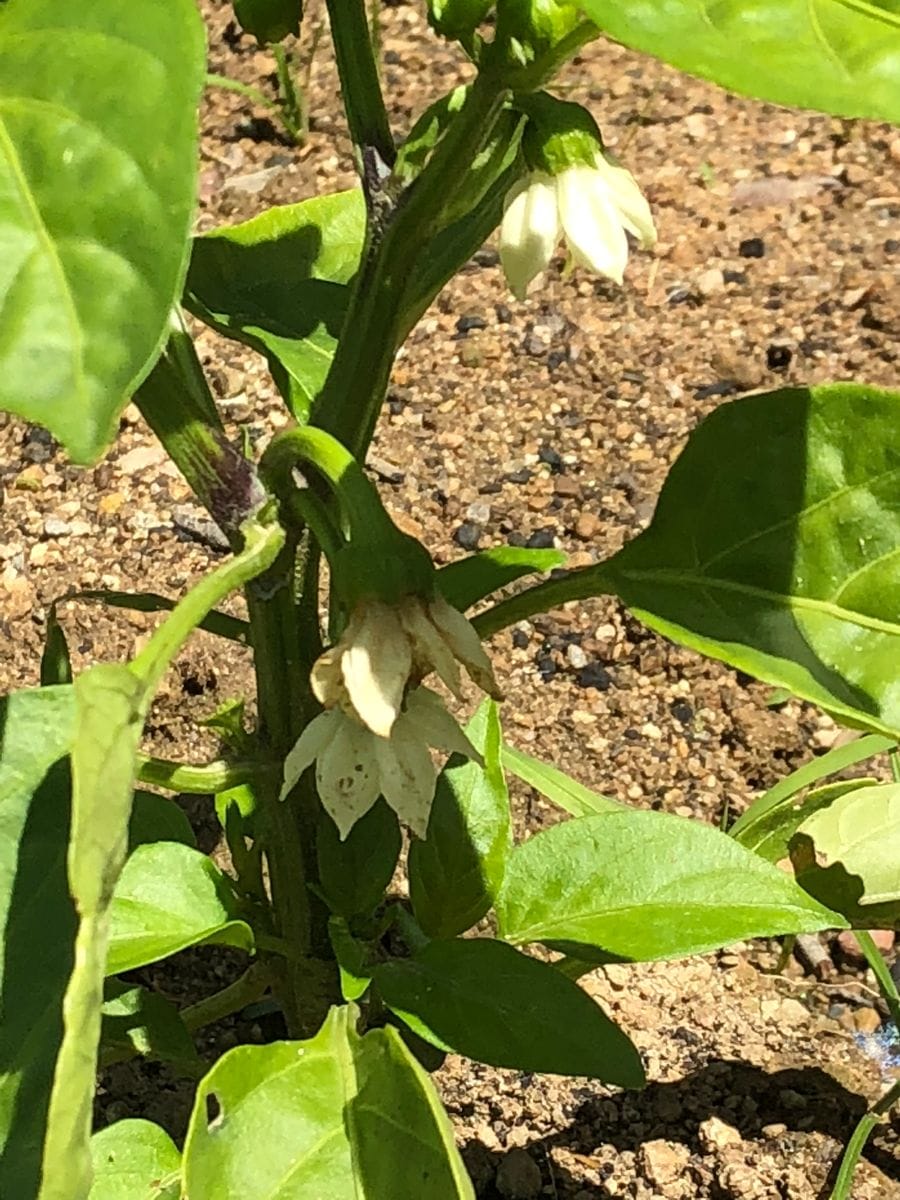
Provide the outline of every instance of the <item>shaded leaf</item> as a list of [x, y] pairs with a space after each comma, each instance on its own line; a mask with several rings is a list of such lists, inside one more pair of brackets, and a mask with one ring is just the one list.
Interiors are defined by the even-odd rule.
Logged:
[[770, 862], [779, 863], [788, 858], [790, 843], [798, 828], [814, 813], [831, 805], [833, 801], [848, 792], [875, 783], [875, 779], [856, 779], [849, 781], [835, 782], [811, 789], [798, 799], [795, 794], [765, 812], [735, 840]]
[[289, 35], [297, 35], [299, 31], [302, 0], [233, 0], [234, 13], [239, 23], [244, 30], [253, 36], [262, 44], [279, 42]]
[[174, 799], [139, 790], [134, 793], [128, 828], [128, 850], [132, 851], [139, 845], [160, 842], [179, 842], [188, 846], [194, 846], [196, 841], [193, 830], [186, 815]]
[[625, 1087], [643, 1087], [644, 1075], [639, 1055], [627, 1036], [581, 988], [550, 965], [528, 956], [503, 943], [490, 939], [473, 938], [431, 942], [408, 959], [378, 965], [373, 975], [386, 1004], [416, 1032], [441, 1048], [499, 1067], [593, 1077]]
[[126, 984], [118, 980], [108, 980], [102, 1010], [101, 1039], [101, 1057], [104, 1062], [114, 1061], [120, 1057], [130, 1057], [134, 1052], [144, 1057], [193, 1066], [199, 1060], [195, 1045], [174, 1004], [163, 996], [139, 986]]
[[724, 833], [701, 823], [658, 812], [625, 810], [563, 822], [517, 846], [509, 860], [504, 885], [496, 905], [501, 935], [518, 945], [536, 941], [597, 947], [624, 960], [642, 961], [679, 957], [714, 949], [745, 938], [843, 927], [842, 918], [811, 899], [787, 874], [742, 847]]
[[485, 700], [467, 727], [468, 736], [484, 756], [485, 766], [454, 754], [439, 776], [425, 840], [412, 842], [408, 857], [409, 889], [416, 920], [429, 936], [447, 938], [467, 930], [486, 914], [499, 890], [512, 841], [508, 795], [500, 760], [501, 732], [496, 702]]
[[685, 71], [741, 93], [782, 104], [849, 116], [900, 122], [900, 13], [894, 0], [879, 4], [858, 0], [666, 0], [666, 4], [634, 0], [583, 0], [583, 9], [607, 34], [631, 48], [647, 52]]
[[110, 913], [109, 949], [105, 973], [112, 975], [150, 963], [202, 942], [212, 942], [252, 949], [252, 934], [246, 923], [236, 918], [238, 902], [227, 879], [203, 853], [172, 841], [138, 846], [128, 859], [121, 873], [113, 898]]
[[[452, 1129], [429, 1080], [392, 1028], [378, 1029], [359, 1037], [354, 1030], [355, 1008], [335, 1008], [317, 1035], [309, 1041], [238, 1047], [224, 1055], [200, 1084], [185, 1144], [184, 1181], [186, 1194], [199, 1197], [240, 1196], [242, 1200], [272, 1200], [274, 1196], [326, 1197], [330, 1200], [382, 1200], [389, 1196], [407, 1196], [422, 1200], [474, 1200], [474, 1193], [455, 1147]], [[213, 1097], [217, 1115], [210, 1120], [207, 1109]]]
[[149, 6], [123, 5], [116, 0], [70, 5], [48, 0], [12, 0], [4, 5], [0, 25], [0, 119], [4, 148], [0, 158], [0, 219], [3, 247], [0, 287], [5, 333], [0, 351], [0, 406], [47, 427], [79, 463], [93, 462], [113, 437], [118, 416], [160, 348], [171, 306], [179, 294], [187, 257], [197, 178], [197, 105], [203, 83], [204, 53], [202, 25], [193, 0], [161, 0]]
[[400, 853], [402, 840], [397, 817], [382, 798], [353, 826], [345, 840], [341, 842], [336, 823], [323, 810], [319, 815], [316, 844], [320, 886], [329, 909], [348, 920], [371, 914], [383, 900], [385, 891], [391, 881]]
[[555, 550], [534, 550], [512, 547], [499, 547], [489, 549], [456, 561], [439, 569], [437, 573], [437, 585], [444, 598], [454, 607], [463, 612], [479, 600], [528, 574], [549, 571], [564, 564], [565, 554]]
[[180, 1193], [180, 1153], [168, 1134], [158, 1126], [146, 1120], [131, 1119], [118, 1122], [93, 1135], [90, 1146], [94, 1172], [94, 1181], [88, 1200], [177, 1200]]

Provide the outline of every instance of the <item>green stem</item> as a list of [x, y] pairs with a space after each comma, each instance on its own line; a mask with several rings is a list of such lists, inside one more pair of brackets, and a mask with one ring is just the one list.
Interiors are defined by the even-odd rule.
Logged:
[[218, 760], [196, 765], [179, 763], [139, 753], [137, 763], [137, 779], [142, 782], [184, 794], [211, 795], [271, 776], [276, 782], [280, 781], [281, 769], [273, 764], [255, 760]]
[[313, 406], [312, 422], [333, 434], [360, 460], [364, 458], [385, 395], [395, 354], [405, 327], [404, 297], [440, 224], [441, 215], [456, 186], [461, 184], [487, 133], [500, 114], [508, 92], [502, 80], [492, 74], [480, 73], [469, 89], [465, 103], [435, 149], [429, 161], [389, 219], [382, 237], [374, 242], [357, 275], [342, 334], [323, 390]]
[[360, 149], [373, 148], [387, 167], [392, 166], [396, 156], [395, 148], [378, 76], [364, 0], [326, 0], [344, 104], [352, 141]]
[[290, 57], [283, 43], [275, 43], [271, 47], [275, 63], [281, 101], [279, 112], [281, 120], [291, 138], [295, 143], [300, 144], [304, 138], [304, 118], [302, 105], [299, 99], [293, 76]]
[[250, 966], [240, 978], [224, 989], [180, 1011], [181, 1018], [188, 1031], [192, 1033], [223, 1018], [241, 1010], [260, 998], [270, 986], [271, 979], [268, 967], [261, 961]]
[[243, 83], [230, 77], [215, 73], [207, 73], [206, 78], [206, 86], [232, 91], [273, 112], [283, 119], [282, 106], [267, 96], [257, 88]]
[[848, 1142], [844, 1153], [830, 1200], [849, 1200], [856, 1168], [870, 1134], [880, 1121], [900, 1099], [900, 1080], [897, 1080], [877, 1103], [859, 1121]]
[[900, 1032], [900, 996], [896, 984], [884, 959], [868, 930], [856, 929], [855, 935], [869, 966], [872, 970], [889, 1010], [894, 1025]]

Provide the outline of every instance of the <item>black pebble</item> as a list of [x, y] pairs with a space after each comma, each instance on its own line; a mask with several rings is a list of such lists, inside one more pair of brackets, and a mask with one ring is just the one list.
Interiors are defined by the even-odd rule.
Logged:
[[739, 251], [740, 256], [746, 258], [762, 258], [765, 254], [765, 245], [763, 240], [758, 237], [744, 239], [740, 242]]
[[545, 444], [541, 446], [538, 452], [539, 461], [549, 466], [554, 474], [563, 472], [564, 466], [563, 461], [560, 454], [550, 446]]
[[482, 534], [482, 530], [481, 526], [474, 522], [465, 522], [458, 527], [453, 536], [456, 543], [462, 548], [469, 551], [473, 551], [477, 549]]
[[600, 691], [608, 691], [612, 685], [612, 678], [608, 671], [598, 662], [591, 662], [576, 673], [576, 681], [581, 688], [593, 687]]
[[766, 357], [768, 370], [777, 371], [785, 370], [789, 366], [793, 356], [793, 352], [788, 346], [772, 344], [767, 348]]
[[724, 269], [723, 274], [724, 282], [734, 284], [743, 285], [747, 283], [748, 279], [746, 272], [732, 269]]
[[524, 649], [528, 646], [530, 639], [528, 634], [524, 630], [518, 629], [514, 629], [512, 635], [512, 642], [515, 647], [519, 649]]
[[479, 330], [487, 327], [487, 321], [479, 315], [475, 314], [465, 314], [458, 319], [456, 323], [456, 329], [459, 334], [466, 334], [473, 330]]
[[551, 678], [556, 673], [557, 669], [556, 663], [550, 655], [543, 655], [536, 658], [535, 662], [538, 671], [545, 681]]
[[555, 530], [551, 527], [547, 527], [536, 531], [528, 537], [525, 543], [526, 548], [531, 549], [549, 549], [553, 548], [555, 540]]
[[524, 467], [509, 473], [505, 477], [506, 481], [516, 484], [525, 484], [531, 480], [533, 473], [529, 468]]
[[694, 713], [691, 705], [685, 701], [677, 700], [671, 704], [671, 712], [675, 719], [685, 726], [689, 725], [693, 719]]

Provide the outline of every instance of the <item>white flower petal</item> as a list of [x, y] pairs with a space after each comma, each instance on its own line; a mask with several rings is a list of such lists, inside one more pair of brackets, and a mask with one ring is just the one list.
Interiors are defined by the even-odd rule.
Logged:
[[400, 608], [401, 620], [412, 641], [413, 658], [417, 668], [423, 676], [433, 669], [457, 699], [461, 699], [460, 676], [453, 648], [429, 618], [422, 600], [417, 597], [410, 597]]
[[503, 695], [494, 676], [492, 665], [474, 628], [464, 615], [446, 601], [442, 596], [438, 595], [428, 604], [428, 615], [447, 643], [456, 659], [463, 664], [471, 678], [481, 690], [498, 700], [503, 700]]
[[555, 190], [552, 178], [548, 175], [538, 172], [525, 177], [512, 188], [506, 198], [504, 215], [500, 227], [499, 253], [502, 266], [510, 288], [519, 301], [524, 299], [530, 282], [548, 266], [559, 239], [560, 229]]
[[449, 753], [457, 753], [484, 766], [483, 758], [436, 693], [427, 688], [418, 687], [409, 694], [406, 709], [399, 719], [395, 729], [410, 723], [431, 747]]
[[610, 155], [598, 155], [597, 168], [605, 180], [609, 189], [611, 198], [618, 211], [623, 225], [636, 239], [644, 250], [654, 245], [657, 239], [657, 234], [649, 204], [631, 173]]
[[556, 177], [559, 214], [567, 247], [576, 263], [622, 284], [628, 254], [628, 243], [618, 210], [600, 173], [587, 165], [568, 168]]
[[428, 747], [417, 732], [406, 724], [398, 722], [391, 739], [375, 739], [375, 749], [383, 794], [388, 804], [417, 837], [425, 839], [436, 782], [436, 774]]
[[284, 800], [291, 791], [307, 768], [321, 755], [336, 732], [341, 714], [333, 709], [316, 717], [305, 728], [284, 761], [283, 772], [283, 785], [278, 799]]
[[355, 823], [373, 806], [380, 792], [379, 771], [375, 750], [377, 738], [352, 718], [334, 709], [335, 731], [318, 758], [316, 776], [318, 792], [323, 805], [337, 825], [341, 840], [345, 839]]
[[387, 738], [401, 709], [404, 692], [412, 666], [411, 650], [396, 610], [382, 602], [366, 602], [354, 616], [342, 640], [346, 645], [341, 661], [344, 681], [351, 701], [361, 720], [377, 735]]
[[339, 645], [326, 650], [315, 662], [310, 673], [312, 691], [321, 704], [329, 708], [341, 704], [342, 698], [346, 690], [343, 680], [341, 664], [344, 649]]

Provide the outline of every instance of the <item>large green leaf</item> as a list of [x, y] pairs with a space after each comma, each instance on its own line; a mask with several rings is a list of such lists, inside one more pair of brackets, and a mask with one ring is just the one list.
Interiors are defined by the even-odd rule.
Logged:
[[770, 808], [736, 838], [745, 847], [770, 862], [780, 863], [789, 858], [790, 844], [799, 827], [813, 814], [829, 806], [837, 799], [846, 793], [861, 787], [867, 787], [878, 781], [871, 779], [855, 779], [850, 781], [833, 782], [807, 791], [799, 800], [794, 796]]
[[388, 1197], [413, 1197], [417, 1200], [474, 1200], [474, 1193], [455, 1148], [452, 1129], [430, 1081], [392, 1028], [378, 1029], [359, 1038], [354, 1029], [356, 1009], [334, 1008], [318, 1034], [308, 1041], [237, 1047], [222, 1057], [200, 1084], [184, 1147], [184, 1193], [198, 1197], [239, 1197], [243, 1200], [308, 1200], [314, 1196], [335, 1200], [384, 1200]]
[[186, 286], [185, 303], [191, 311], [218, 330], [253, 347], [266, 356], [276, 381], [296, 417], [303, 418], [321, 389], [329, 368], [347, 305], [349, 283], [358, 268], [365, 231], [365, 207], [361, 191], [356, 189], [273, 208], [246, 222], [195, 239]]
[[180, 843], [164, 842], [139, 845], [128, 859], [121, 873], [113, 896], [106, 973], [112, 975], [150, 963], [202, 942], [212, 942], [252, 949], [252, 934], [246, 923], [236, 918], [238, 903], [227, 879], [203, 853]]
[[530, 957], [494, 939], [475, 938], [432, 942], [409, 958], [381, 964], [373, 974], [386, 1004], [420, 1035], [439, 1047], [491, 1065], [527, 1071], [589, 1076], [624, 1087], [641, 1087], [645, 1080], [640, 1058], [629, 1038], [580, 987], [549, 964]]
[[626, 810], [567, 821], [538, 834], [516, 848], [508, 863], [503, 889], [496, 905], [501, 935], [512, 943], [549, 942], [595, 947], [626, 960], [641, 961], [679, 957], [714, 949], [743, 938], [814, 931], [844, 925], [842, 918], [810, 898], [787, 874], [747, 850], [711, 826], [659, 812]]
[[791, 844], [791, 854], [799, 883], [819, 899], [842, 913], [855, 925], [868, 928], [897, 926], [900, 917], [900, 784], [882, 784], [851, 789], [805, 819]]
[[158, 1126], [146, 1120], [132, 1119], [121, 1121], [102, 1130], [92, 1137], [90, 1146], [94, 1172], [94, 1181], [88, 1200], [176, 1200], [180, 1193], [180, 1154], [168, 1134]]
[[15, 693], [0, 701], [0, 925], [4, 944], [0, 996], [0, 1195], [31, 1200], [38, 1194], [45, 1125], [55, 1064], [63, 1036], [62, 1003], [72, 966], [77, 920], [67, 885], [66, 860], [70, 813], [70, 785], [67, 755], [73, 733], [74, 705], [71, 686], [62, 686]]
[[193, 0], [158, 0], [149, 6], [97, 0], [87, 4], [61, 4], [53, 0], [7, 0], [0, 13], [0, 292], [4, 329], [0, 350], [0, 406], [48, 427], [78, 462], [92, 462], [112, 438], [118, 415], [162, 344], [168, 313], [179, 293], [187, 257], [197, 175], [197, 105], [203, 82], [203, 29]]
[[865, 0], [582, 0], [582, 8], [611, 37], [634, 49], [650, 53], [683, 70], [714, 81], [727, 88], [766, 100], [848, 116], [900, 122], [900, 7], [895, 0], [870, 3]]
[[485, 767], [455, 754], [440, 774], [429, 820], [427, 839], [413, 842], [408, 855], [409, 889], [416, 919], [427, 934], [447, 939], [467, 930], [486, 914], [500, 888], [512, 841], [508, 795], [500, 759], [501, 733], [496, 703], [485, 700], [466, 729], [469, 737], [484, 756]]

